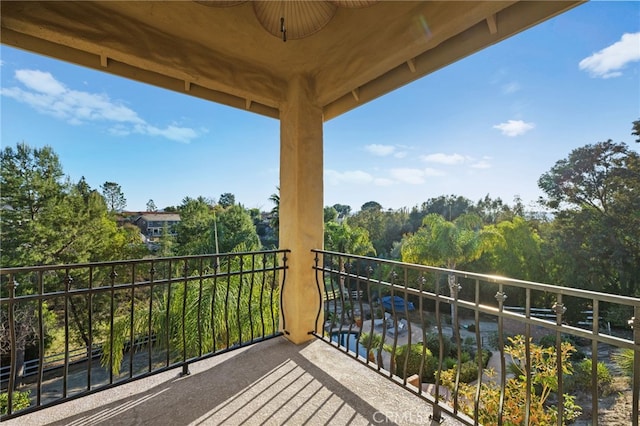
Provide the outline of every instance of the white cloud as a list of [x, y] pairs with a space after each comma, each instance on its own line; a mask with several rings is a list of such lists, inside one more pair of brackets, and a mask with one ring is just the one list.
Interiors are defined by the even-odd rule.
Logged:
[[405, 168], [396, 168], [390, 170], [391, 176], [398, 181], [409, 184], [421, 184], [425, 182], [424, 176], [424, 172], [419, 169]]
[[437, 154], [432, 154], [420, 156], [420, 159], [425, 162], [436, 163], [446, 165], [452, 165], [461, 164], [466, 160], [463, 156], [459, 154], [452, 154], [450, 155], [442, 153], [435, 153]]
[[427, 177], [445, 176], [445, 173], [439, 170], [431, 168], [420, 169], [410, 168], [394, 168], [389, 171], [391, 175], [397, 182], [416, 185], [425, 183]]
[[522, 135], [533, 129], [536, 125], [533, 123], [527, 123], [521, 120], [508, 120], [507, 122], [492, 126], [495, 128], [501, 130], [502, 134], [506, 136], [513, 137]]
[[50, 73], [37, 70], [17, 70], [14, 77], [28, 88], [47, 95], [62, 95], [67, 89], [50, 74]]
[[471, 165], [472, 168], [479, 169], [488, 169], [492, 167], [490, 163], [486, 160], [481, 160], [477, 162], [476, 162]]
[[365, 146], [365, 150], [370, 153], [377, 156], [387, 156], [395, 152], [396, 147], [389, 145], [374, 144], [370, 144], [372, 145], [367, 145]]
[[133, 133], [162, 137], [170, 140], [187, 143], [199, 136], [197, 132], [191, 128], [181, 127], [174, 124], [162, 128], [151, 125], [143, 119], [133, 110], [121, 103], [112, 101], [107, 95], [69, 89], [48, 72], [24, 69], [15, 71], [15, 78], [26, 88], [14, 87], [0, 89], [0, 94], [26, 104], [30, 106], [40, 113], [50, 115], [74, 125], [80, 125], [90, 122], [105, 122], [113, 125], [108, 131], [114, 135], [124, 136]]
[[174, 125], [170, 125], [163, 129], [158, 128], [153, 126], [148, 125], [143, 128], [141, 133], [146, 134], [144, 133], [154, 136], [159, 136], [175, 141], [185, 143], [189, 143], [193, 139], [195, 139], [198, 135], [193, 129], [189, 128], [182, 127], [178, 127]]
[[621, 70], [629, 63], [636, 61], [640, 61], [640, 32], [636, 33], [627, 33], [623, 34], [620, 40], [605, 48], [580, 61], [579, 66], [580, 69], [586, 71], [593, 77], [611, 78], [622, 75]]
[[393, 154], [394, 158], [402, 159], [406, 157], [407, 156], [407, 152], [405, 151], [400, 151]]
[[368, 173], [359, 170], [353, 171], [340, 172], [333, 170], [328, 169], [324, 172], [326, 181], [329, 185], [352, 184], [365, 184], [369, 183], [374, 182], [374, 177]]
[[516, 82], [511, 82], [506, 84], [502, 85], [502, 93], [505, 94], [511, 94], [516, 92], [520, 90], [520, 85]]

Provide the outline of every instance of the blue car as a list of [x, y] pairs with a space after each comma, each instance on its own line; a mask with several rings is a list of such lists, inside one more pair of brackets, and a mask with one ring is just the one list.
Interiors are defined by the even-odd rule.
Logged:
[[405, 299], [399, 296], [393, 296], [393, 300], [391, 296], [385, 296], [381, 298], [381, 303], [385, 310], [390, 311], [394, 310], [397, 312], [412, 311], [416, 309], [413, 303], [409, 301], [405, 301]]

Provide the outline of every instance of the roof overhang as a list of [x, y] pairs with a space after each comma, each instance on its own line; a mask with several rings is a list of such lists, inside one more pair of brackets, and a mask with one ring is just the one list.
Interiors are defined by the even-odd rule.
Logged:
[[44, 1], [1, 1], [1, 42], [8, 45], [234, 107], [276, 118], [287, 91], [288, 82], [294, 75], [302, 75], [312, 80], [317, 102], [328, 120], [578, 5], [583, 1], [379, 1], [365, 7], [336, 7], [333, 16], [321, 30], [303, 38], [284, 41], [266, 30], [257, 18], [254, 2], [243, 2], [226, 8], [194, 1], [84, 1], [66, 2]]

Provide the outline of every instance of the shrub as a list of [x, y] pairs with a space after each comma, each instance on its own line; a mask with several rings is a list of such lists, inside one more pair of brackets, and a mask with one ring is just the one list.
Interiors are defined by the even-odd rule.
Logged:
[[463, 383], [470, 383], [478, 378], [478, 366], [476, 362], [472, 361], [468, 361], [461, 364], [460, 377], [460, 381]]
[[[573, 375], [568, 382], [569, 387], [575, 386], [575, 389], [579, 389], [589, 391], [592, 389], [592, 359], [585, 359], [574, 364], [574, 370]], [[610, 371], [604, 362], [598, 362], [597, 367], [597, 376], [595, 379], [597, 384], [598, 392], [604, 396], [608, 395], [611, 390], [612, 376]]]
[[[30, 406], [30, 391], [14, 391], [12, 397], [12, 413], [26, 408]], [[8, 392], [0, 393], [0, 414], [4, 415], [8, 413]]]
[[[563, 343], [559, 355], [554, 347], [544, 348], [533, 343], [529, 343], [531, 367], [531, 388], [527, 392], [527, 381], [521, 379], [527, 375], [524, 368], [526, 357], [525, 337], [516, 335], [504, 348], [505, 354], [511, 356], [514, 371], [518, 375], [507, 380], [504, 390], [504, 405], [501, 419], [503, 424], [514, 425], [523, 424], [525, 418], [526, 400], [528, 393], [531, 399], [528, 416], [530, 424], [541, 425], [557, 424], [557, 407], [550, 405], [549, 396], [558, 390], [557, 369], [557, 357], [561, 357], [562, 373], [568, 375], [572, 374], [571, 363], [567, 362], [574, 349], [569, 343]], [[475, 411], [474, 401], [477, 388], [473, 385], [461, 383], [458, 389], [457, 409], [476, 419], [482, 424], [498, 424], [498, 415], [502, 393], [499, 383], [493, 380], [481, 383], [479, 410]], [[569, 424], [581, 414], [581, 408], [575, 404], [575, 397], [564, 393], [563, 424]], [[455, 378], [455, 370], [448, 370], [442, 373], [441, 382], [448, 387], [454, 390]], [[486, 374], [494, 374], [490, 368]], [[450, 404], [454, 403], [452, 394]]]
[[[576, 336], [566, 335], [561, 335], [561, 342], [571, 344], [574, 350], [571, 354], [570, 361], [579, 361], [585, 358], [585, 353], [582, 351], [576, 348], [578, 342]], [[556, 334], [548, 334], [540, 338], [540, 345], [544, 348], [556, 348]]]
[[631, 377], [633, 376], [634, 353], [633, 349], [624, 348], [618, 350], [611, 355], [611, 359], [616, 365], [626, 376]]
[[[424, 343], [426, 346], [437, 359], [439, 357], [440, 345], [439, 333], [429, 333], [426, 335], [426, 339]], [[443, 351], [444, 357], [450, 356], [457, 357], [458, 354], [452, 353], [452, 342], [444, 335], [442, 339], [443, 347]]]
[[[423, 348], [423, 344], [412, 344], [411, 346], [407, 345], [400, 346], [396, 351], [394, 358], [394, 374], [404, 378], [410, 377], [415, 374], [420, 374], [420, 367], [422, 362]], [[425, 356], [422, 374], [422, 381], [433, 380], [437, 364], [437, 360], [428, 348], [424, 348]], [[405, 360], [406, 362], [406, 375], [405, 372]]]

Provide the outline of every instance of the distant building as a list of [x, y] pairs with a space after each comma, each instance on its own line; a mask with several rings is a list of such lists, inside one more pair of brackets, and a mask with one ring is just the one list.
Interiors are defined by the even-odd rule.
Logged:
[[176, 226], [180, 221], [180, 215], [177, 213], [151, 212], [144, 212], [134, 222], [141, 232], [147, 239], [147, 241], [153, 241], [159, 239], [162, 234], [165, 227], [171, 235], [176, 236]]

